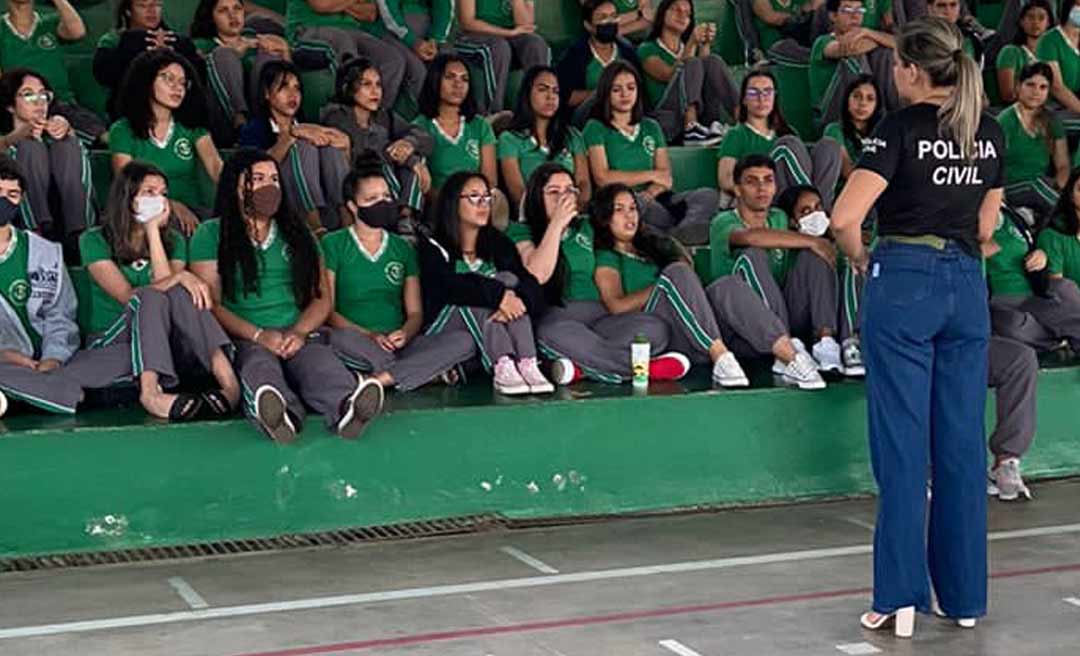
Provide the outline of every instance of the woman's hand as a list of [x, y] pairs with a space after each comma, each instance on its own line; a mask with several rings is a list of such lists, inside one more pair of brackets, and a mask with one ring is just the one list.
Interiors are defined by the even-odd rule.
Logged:
[[394, 163], [400, 165], [404, 165], [407, 159], [413, 154], [415, 150], [413, 145], [404, 139], [400, 139], [388, 145], [386, 150], [387, 154]]
[[199, 224], [199, 219], [188, 207], [177, 201], [169, 201], [168, 205], [171, 209], [172, 215], [175, 217], [180, 230], [186, 237], [190, 237], [195, 231]]
[[282, 359], [291, 359], [303, 347], [306, 342], [307, 336], [293, 330], [291, 330], [284, 335], [279, 354]]
[[817, 237], [812, 239], [809, 249], [832, 267], [836, 267], [836, 247], [832, 242], [824, 238]]
[[39, 363], [31, 357], [27, 356], [20, 352], [12, 349], [2, 349], [0, 352], [0, 362], [4, 362], [12, 365], [29, 369], [36, 370]]
[[268, 329], [259, 332], [258, 336], [254, 341], [276, 355], [281, 355], [283, 345], [285, 341], [285, 336], [280, 330]]
[[1025, 270], [1028, 272], [1032, 272], [1039, 271], [1046, 268], [1048, 262], [1046, 253], [1040, 249], [1036, 249], [1027, 255], [1024, 261]]
[[563, 194], [559, 199], [554, 214], [551, 218], [551, 223], [560, 229], [560, 231], [566, 229], [578, 214], [577, 199], [574, 194]]
[[514, 321], [526, 314], [526, 307], [522, 301], [513, 290], [507, 288], [497, 310], [506, 317], [507, 321]]
[[48, 118], [43, 128], [44, 132], [56, 140], [61, 140], [67, 137], [71, 132], [71, 127], [69, 121], [62, 116], [56, 115]]
[[48, 358], [40, 361], [36, 368], [39, 373], [46, 373], [60, 368], [61, 364], [60, 361], [54, 358]]
[[398, 329], [388, 334], [386, 337], [396, 350], [403, 348], [408, 343], [409, 339], [405, 331]]
[[295, 138], [310, 142], [313, 145], [319, 147], [330, 145], [330, 140], [328, 135], [321, 127], [308, 124], [302, 124], [291, 127], [291, 135]]
[[212, 308], [213, 302], [210, 288], [202, 279], [188, 271], [182, 271], [178, 273], [177, 284], [181, 285], [191, 295], [194, 307], [198, 310], [208, 310]]

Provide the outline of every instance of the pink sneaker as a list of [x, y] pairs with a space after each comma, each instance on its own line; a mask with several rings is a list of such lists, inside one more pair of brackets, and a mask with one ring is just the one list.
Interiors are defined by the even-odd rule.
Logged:
[[517, 362], [517, 368], [522, 377], [528, 385], [532, 394], [545, 394], [554, 392], [554, 385], [546, 379], [538, 367], [538, 363], [536, 358], [524, 358]]
[[530, 393], [530, 386], [519, 372], [513, 361], [508, 356], [503, 356], [495, 364], [494, 371], [493, 386], [496, 393], [507, 395], [521, 395]]

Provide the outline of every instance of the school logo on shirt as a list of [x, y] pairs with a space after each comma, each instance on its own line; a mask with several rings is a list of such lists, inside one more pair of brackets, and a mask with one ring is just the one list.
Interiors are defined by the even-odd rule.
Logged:
[[475, 160], [479, 160], [480, 156], [480, 148], [479, 141], [475, 139], [469, 139], [466, 144], [466, 153], [470, 158]]
[[131, 269], [136, 272], [140, 272], [146, 268], [149, 264], [149, 259], [139, 259], [134, 261], [130, 265]]
[[14, 304], [21, 306], [25, 305], [30, 295], [30, 287], [28, 283], [25, 279], [16, 279], [10, 284], [8, 290], [8, 295]]
[[174, 148], [174, 152], [176, 156], [185, 161], [192, 159], [193, 153], [193, 149], [190, 140], [185, 137], [182, 137], [175, 142]]
[[37, 40], [38, 47], [44, 50], [51, 50], [56, 48], [58, 44], [55, 38], [49, 34], [42, 34]]
[[654, 138], [650, 136], [644, 136], [642, 143], [644, 149], [649, 156], [654, 156], [656, 149], [656, 143]]
[[575, 237], [575, 241], [577, 245], [584, 249], [589, 250], [593, 250], [593, 240], [587, 235], [583, 233], [578, 233]]
[[400, 286], [403, 282], [404, 276], [404, 265], [400, 262], [395, 261], [387, 264], [384, 271], [387, 281], [396, 286]]
[[288, 244], [284, 244], [281, 249], [281, 255], [283, 259], [287, 262], [291, 260], [292, 252], [290, 247]]

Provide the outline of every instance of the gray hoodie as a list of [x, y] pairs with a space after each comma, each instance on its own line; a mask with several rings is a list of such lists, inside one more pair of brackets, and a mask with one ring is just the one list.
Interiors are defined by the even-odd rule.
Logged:
[[30, 283], [30, 294], [27, 304], [27, 312], [32, 329], [42, 337], [41, 352], [35, 353], [29, 335], [15, 311], [0, 295], [0, 349], [11, 349], [38, 359], [55, 359], [64, 364], [79, 348], [80, 338], [77, 322], [77, 299], [63, 260], [61, 245], [44, 239], [33, 233], [15, 228], [18, 239], [28, 239], [27, 277]]

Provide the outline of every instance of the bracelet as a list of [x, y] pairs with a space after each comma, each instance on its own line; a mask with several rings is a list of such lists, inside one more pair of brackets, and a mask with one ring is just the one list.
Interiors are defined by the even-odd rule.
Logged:
[[253, 335], [251, 339], [251, 341], [256, 342], [261, 334], [264, 332], [262, 328], [257, 328]]

